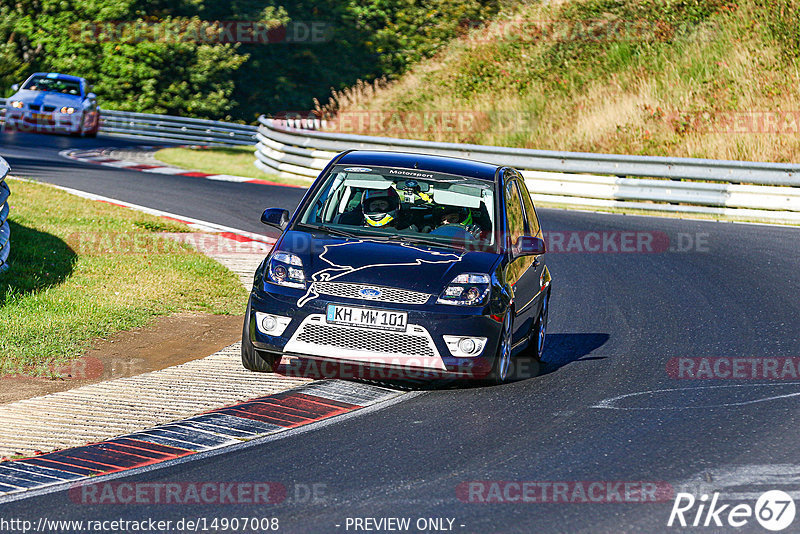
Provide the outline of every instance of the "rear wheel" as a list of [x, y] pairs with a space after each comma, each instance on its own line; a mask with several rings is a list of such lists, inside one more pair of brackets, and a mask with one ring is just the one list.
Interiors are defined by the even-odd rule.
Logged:
[[253, 345], [250, 336], [249, 330], [251, 309], [249, 304], [246, 312], [243, 326], [241, 352], [242, 362], [243, 366], [250, 371], [263, 372], [272, 372], [277, 360], [276, 356], [258, 351]]

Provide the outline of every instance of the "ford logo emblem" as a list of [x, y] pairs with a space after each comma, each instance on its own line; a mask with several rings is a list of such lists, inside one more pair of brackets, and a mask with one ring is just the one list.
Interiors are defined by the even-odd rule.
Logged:
[[381, 297], [382, 293], [380, 290], [373, 288], [363, 288], [359, 290], [359, 294], [366, 299], [376, 299]]

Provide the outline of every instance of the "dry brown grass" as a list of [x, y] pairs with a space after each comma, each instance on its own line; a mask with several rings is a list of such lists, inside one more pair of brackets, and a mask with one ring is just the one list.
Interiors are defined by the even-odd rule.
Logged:
[[[360, 84], [350, 90], [335, 94], [326, 112], [343, 114], [370, 111], [375, 113], [444, 112], [472, 113], [475, 118], [470, 128], [452, 130], [429, 128], [402, 132], [401, 137], [559, 150], [642, 154], [785, 162], [800, 160], [800, 96], [797, 67], [781, 55], [780, 44], [767, 36], [759, 8], [748, 0], [741, 0], [737, 8], [724, 8], [696, 26], [692, 33], [672, 40], [647, 43], [630, 52], [623, 43], [605, 43], [595, 58], [589, 49], [571, 63], [556, 63], [547, 68], [548, 55], [556, 48], [552, 42], [518, 39], [503, 30], [510, 20], [558, 20], [571, 2], [540, 4], [501, 14], [489, 28], [480, 28], [456, 40], [435, 57], [418, 65], [398, 80], [390, 83]], [[396, 131], [380, 130], [383, 125], [373, 120], [362, 134], [398, 136]], [[781, 131], [768, 125], [780, 121], [780, 111], [798, 112], [796, 121], [788, 120]]]

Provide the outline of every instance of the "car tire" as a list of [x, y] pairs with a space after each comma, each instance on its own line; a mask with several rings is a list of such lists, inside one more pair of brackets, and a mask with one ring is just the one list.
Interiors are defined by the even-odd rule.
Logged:
[[84, 133], [84, 136], [88, 138], [96, 138], [97, 135], [99, 130], [99, 115], [95, 122], [95, 126], [90, 130]]
[[533, 326], [530, 336], [530, 355], [540, 362], [544, 352], [549, 311], [550, 290], [548, 290], [544, 297], [542, 308], [536, 321]]
[[251, 371], [260, 372], [272, 372], [277, 360], [274, 355], [263, 353], [255, 349], [250, 338], [249, 328], [251, 309], [249, 302], [244, 320], [242, 336], [241, 353], [243, 367]]
[[489, 382], [496, 385], [506, 383], [509, 379], [510, 371], [512, 363], [512, 354], [511, 356], [513, 325], [514, 320], [513, 315], [513, 310], [509, 308], [503, 321], [497, 352], [489, 376]]

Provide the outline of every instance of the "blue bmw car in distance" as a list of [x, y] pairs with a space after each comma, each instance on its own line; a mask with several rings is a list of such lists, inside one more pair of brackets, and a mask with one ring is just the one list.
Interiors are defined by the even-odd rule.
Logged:
[[317, 368], [391, 370], [396, 378], [454, 377], [488, 379], [498, 384], [510, 380], [515, 357], [540, 359], [544, 346], [552, 278], [545, 263], [545, 246], [537, 214], [521, 174], [513, 168], [448, 157], [394, 152], [352, 151], [336, 155], [309, 189], [293, 215], [283, 208], [266, 209], [261, 221], [283, 231], [279, 239], [256, 273], [243, 327], [242, 360], [247, 370], [272, 371], [291, 362], [310, 362]]

